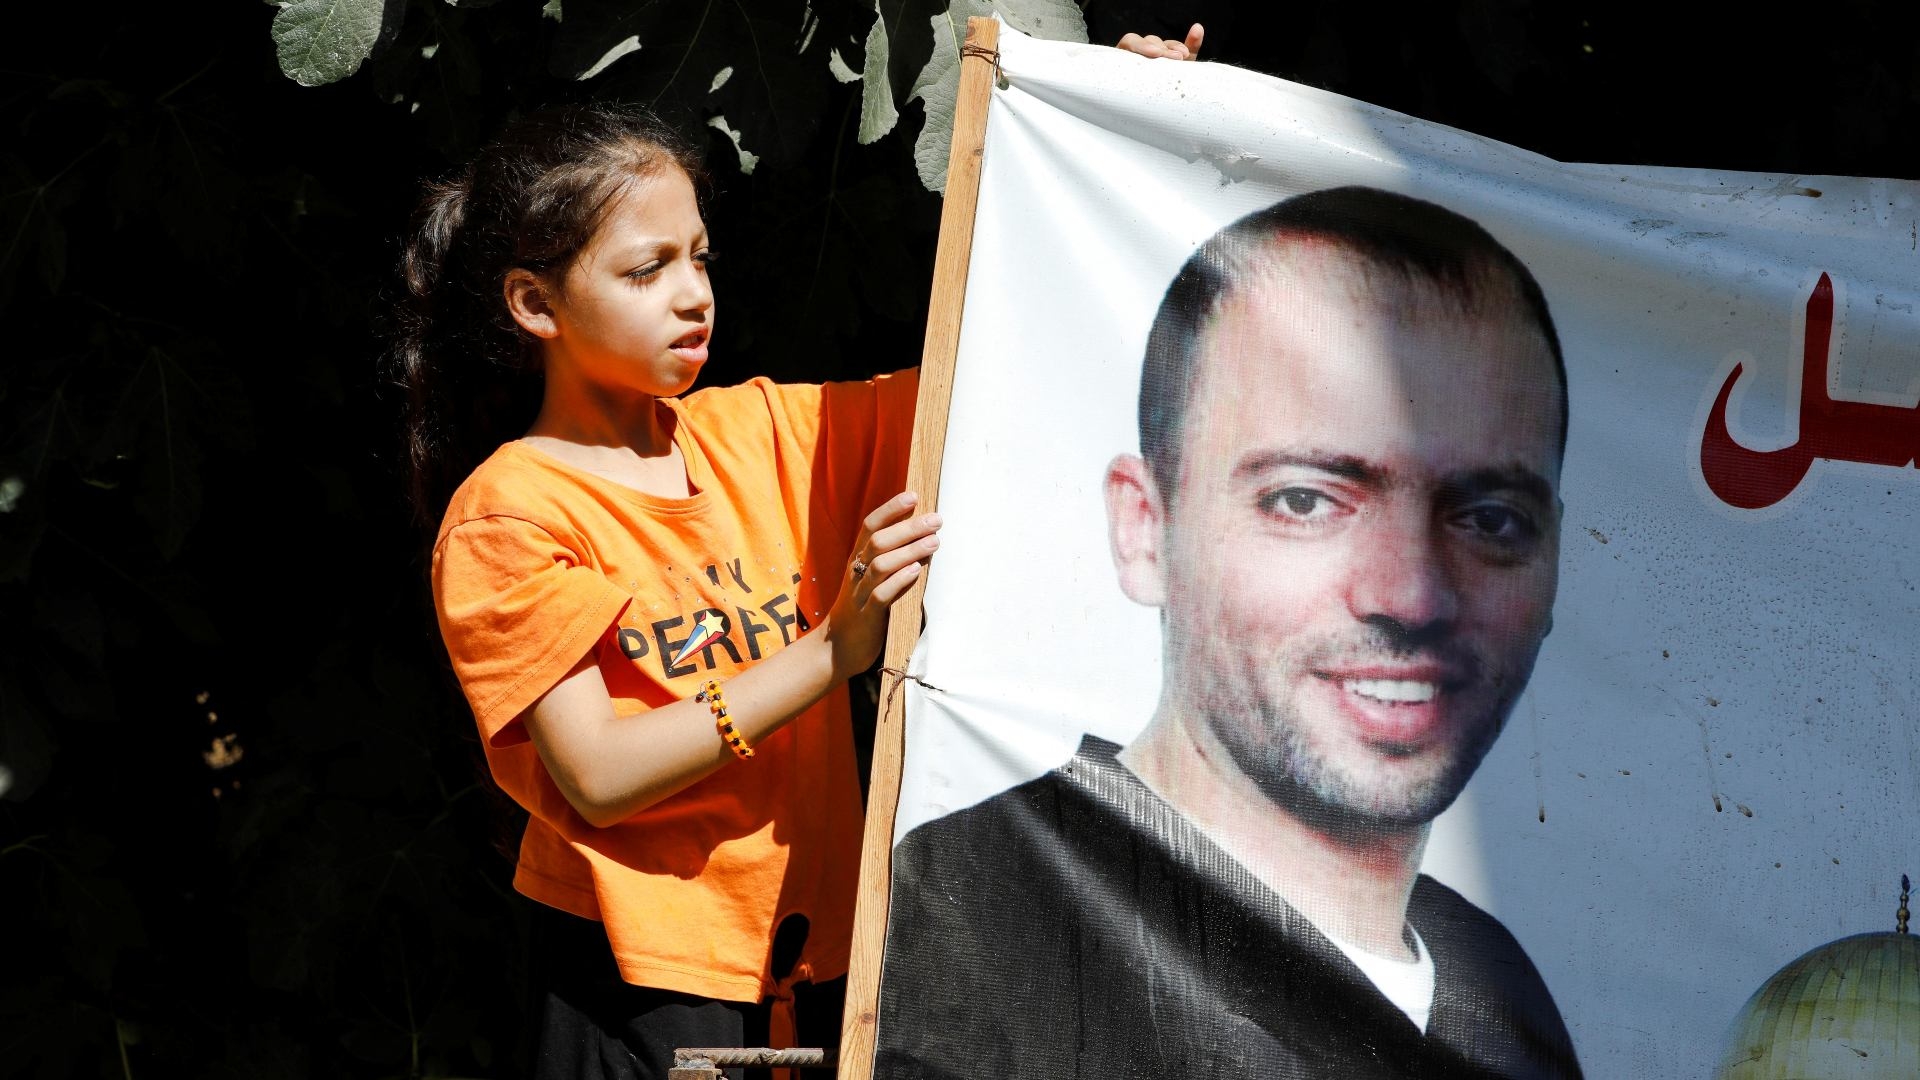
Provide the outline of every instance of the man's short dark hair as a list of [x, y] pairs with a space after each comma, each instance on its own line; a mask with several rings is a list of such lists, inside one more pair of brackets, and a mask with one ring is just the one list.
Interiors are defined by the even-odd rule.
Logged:
[[1348, 186], [1298, 195], [1243, 217], [1212, 236], [1188, 259], [1167, 290], [1149, 335], [1138, 402], [1141, 449], [1162, 498], [1170, 507], [1176, 493], [1180, 462], [1180, 439], [1195, 380], [1199, 338], [1228, 296], [1259, 274], [1255, 264], [1264, 254], [1291, 243], [1321, 241], [1335, 245], [1373, 266], [1430, 283], [1467, 304], [1505, 286], [1515, 291], [1522, 309], [1543, 334], [1551, 354], [1560, 388], [1560, 450], [1564, 452], [1568, 420], [1568, 393], [1562, 349], [1545, 297], [1534, 277], [1514, 255], [1474, 221], [1435, 204], [1370, 187]]

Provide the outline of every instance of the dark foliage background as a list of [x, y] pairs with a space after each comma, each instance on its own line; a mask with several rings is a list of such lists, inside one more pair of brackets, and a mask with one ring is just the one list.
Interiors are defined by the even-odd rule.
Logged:
[[[406, 518], [395, 462], [395, 395], [377, 376], [377, 320], [419, 178], [446, 172], [514, 107], [585, 92], [655, 99], [709, 138], [719, 186], [712, 210], [724, 316], [710, 380], [854, 378], [916, 361], [939, 202], [918, 184], [910, 147], [918, 106], [903, 110], [902, 130], [868, 147], [855, 143], [861, 86], [831, 76], [824, 50], [836, 45], [856, 72], [873, 5], [851, 0], [728, 0], [602, 4], [599, 16], [639, 20], [644, 47], [584, 85], [550, 75], [557, 29], [536, 0], [413, 0], [397, 37], [355, 77], [320, 88], [297, 87], [277, 70], [266, 4], [15, 4], [0, 35], [0, 805], [0, 1076], [513, 1076], [522, 1073], [524, 906], [508, 890], [514, 817], [479, 781], [473, 726], [447, 676], [426, 600], [422, 538]], [[1568, 159], [1920, 178], [1920, 8], [1887, 0], [1839, 0], [1777, 16], [1721, 5], [1473, 0], [1265, 3], [1093, 0], [1085, 10], [1093, 40], [1208, 23], [1207, 53]], [[729, 64], [743, 82], [728, 117], [763, 158], [750, 177], [708, 117], [710, 75]], [[882, 0], [891, 12], [928, 10], [926, 0]], [[821, 44], [795, 51], [807, 24]]]

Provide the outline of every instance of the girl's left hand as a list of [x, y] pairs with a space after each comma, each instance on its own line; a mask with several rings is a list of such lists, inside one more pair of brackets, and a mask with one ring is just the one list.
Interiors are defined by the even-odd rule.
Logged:
[[1197, 58], [1204, 36], [1204, 27], [1195, 22], [1188, 31], [1184, 41], [1163, 39], [1157, 36], [1129, 33], [1123, 36], [1117, 44], [1118, 48], [1151, 58], [1166, 58], [1180, 60], [1193, 60]]
[[836, 675], [842, 680], [867, 668], [884, 644], [887, 609], [913, 585], [938, 547], [939, 513], [914, 514], [919, 498], [907, 491], [883, 503], [865, 518], [842, 589], [826, 621]]

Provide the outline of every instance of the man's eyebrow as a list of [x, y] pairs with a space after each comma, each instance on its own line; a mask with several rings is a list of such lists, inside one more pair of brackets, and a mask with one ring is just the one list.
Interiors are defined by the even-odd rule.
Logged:
[[[1275, 469], [1302, 468], [1321, 472], [1370, 487], [1387, 487], [1391, 479], [1386, 469], [1353, 455], [1309, 450], [1261, 450], [1248, 453], [1237, 462], [1231, 474], [1232, 481], [1244, 481]], [[1443, 496], [1455, 501], [1497, 491], [1517, 492], [1544, 505], [1553, 505], [1557, 497], [1553, 486], [1537, 470], [1515, 463], [1473, 469], [1446, 477], [1442, 487]]]
[[1536, 470], [1520, 464], [1475, 469], [1448, 477], [1443, 485], [1443, 493], [1454, 500], [1495, 491], [1516, 491], [1544, 505], [1553, 505], [1557, 497], [1553, 486]]
[[1317, 451], [1261, 450], [1247, 453], [1235, 465], [1231, 474], [1231, 480], [1241, 481], [1275, 469], [1302, 468], [1322, 472], [1371, 487], [1383, 486], [1387, 478], [1384, 470], [1354, 455]]

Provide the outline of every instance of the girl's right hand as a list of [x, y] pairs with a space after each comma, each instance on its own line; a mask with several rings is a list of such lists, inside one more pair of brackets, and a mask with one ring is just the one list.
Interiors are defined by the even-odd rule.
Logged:
[[1196, 60], [1204, 38], [1204, 30], [1200, 23], [1193, 23], [1184, 40], [1174, 39], [1163, 39], [1155, 35], [1125, 34], [1115, 47], [1150, 58], [1163, 58], [1179, 60]]
[[871, 512], [865, 519], [841, 588], [827, 621], [836, 675], [842, 680], [865, 670], [879, 653], [885, 641], [887, 609], [917, 581], [940, 543], [937, 533], [943, 522], [938, 513], [913, 514], [919, 503], [916, 493], [902, 492]]

